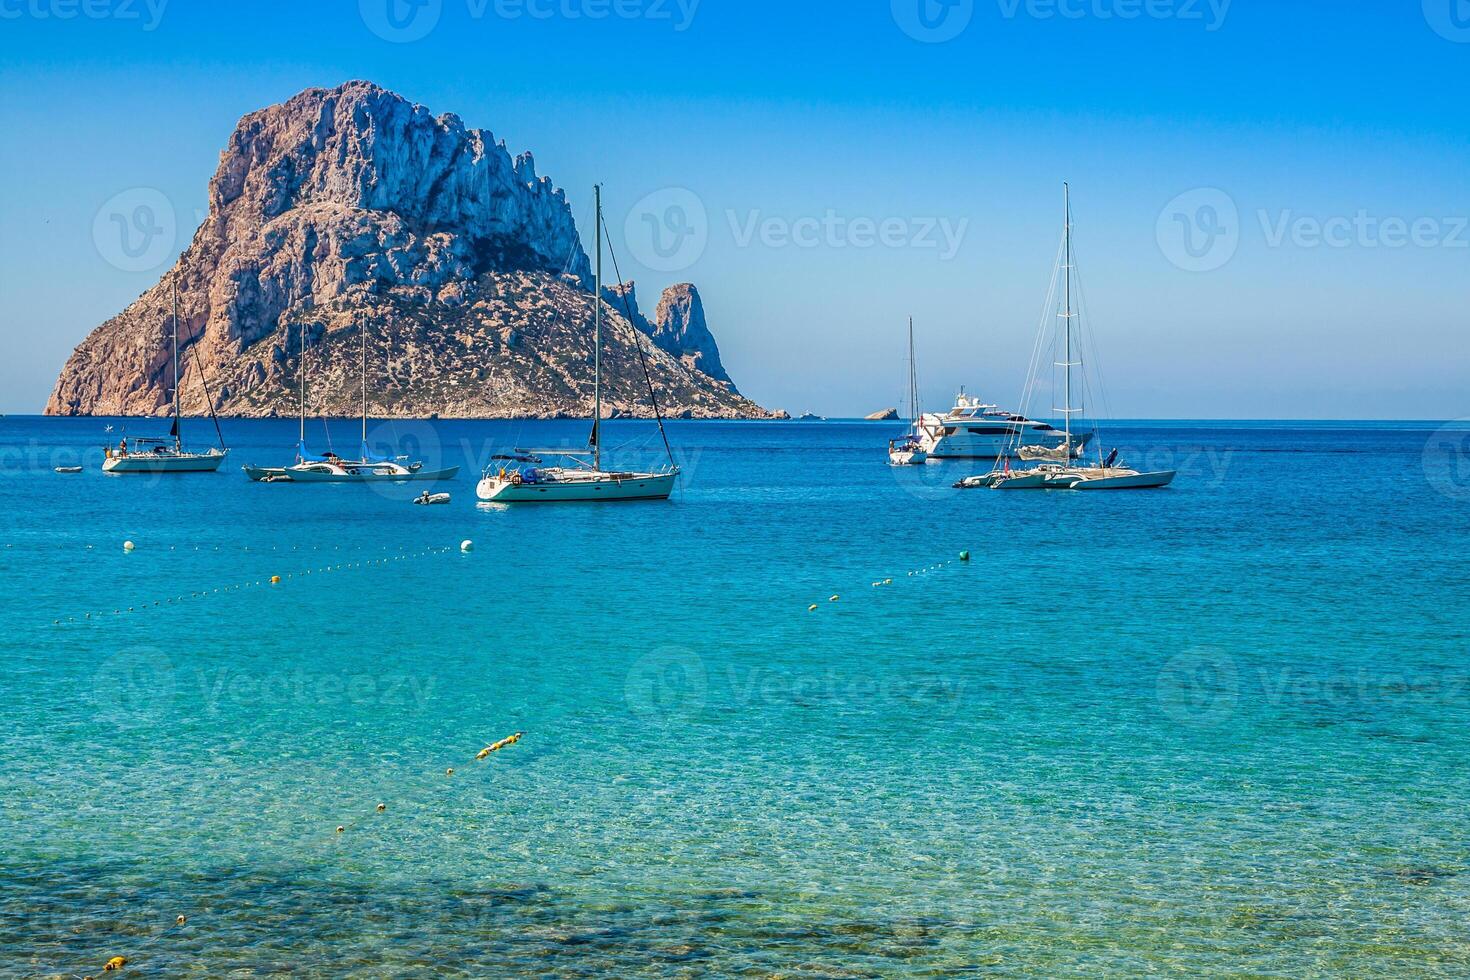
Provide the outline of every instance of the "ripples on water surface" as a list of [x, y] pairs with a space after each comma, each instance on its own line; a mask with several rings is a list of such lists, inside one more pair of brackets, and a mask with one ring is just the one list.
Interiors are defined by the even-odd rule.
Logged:
[[[237, 464], [279, 462], [295, 439], [294, 423], [226, 423], [233, 451], [225, 473], [154, 481], [101, 476], [99, 420], [4, 419], [0, 791], [0, 975], [91, 975], [118, 953], [147, 975], [620, 976], [1239, 975], [1455, 976], [1470, 973], [1470, 858], [1465, 841], [1470, 694], [1464, 554], [1470, 522], [1470, 432], [1412, 424], [1128, 424], [1112, 431], [1131, 459], [1185, 470], [1169, 492], [1104, 494], [955, 492], [947, 488], [971, 463], [896, 472], [883, 465], [884, 425], [675, 424], [688, 476], [674, 503], [494, 511], [473, 506], [474, 462], [514, 443], [560, 443], [583, 435], [580, 424], [400, 423], [377, 434], [469, 466], [449, 507], [411, 507], [407, 491], [246, 484]], [[518, 729], [526, 739], [477, 764], [476, 750]], [[87, 473], [60, 477], [50, 467], [81, 458]]]

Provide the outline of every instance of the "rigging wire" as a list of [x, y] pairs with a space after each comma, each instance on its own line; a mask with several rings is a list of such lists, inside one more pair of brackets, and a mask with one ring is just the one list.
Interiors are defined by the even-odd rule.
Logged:
[[[669, 441], [641, 342], [642, 334], [637, 328], [629, 304], [627, 291], [622, 291], [620, 297], [633, 337], [634, 343], [648, 390], [659, 433], [671, 465], [676, 465]], [[611, 235], [603, 218], [602, 227], [606, 234], [608, 249], [619, 284], [623, 282], [611, 241]], [[602, 297], [597, 297], [599, 303]]]
[[[1065, 243], [1065, 231], [1058, 245], [1050, 282], [1041, 310], [1038, 327], [1017, 411], [1024, 416], [1031, 417], [1030, 406], [1039, 377], [1040, 360], [1044, 352], [1055, 348], [1055, 325], [1048, 326], [1048, 319], [1053, 313], [1059, 299], [1057, 293]], [[1017, 426], [1007, 449], [1017, 449], [1024, 438], [1024, 427]], [[1049, 337], [1052, 343], [1050, 349], [1045, 345]]]
[[[218, 440], [222, 449], [225, 448], [221, 427], [214, 406], [214, 400], [201, 362], [197, 350], [197, 346], [193, 344], [192, 332], [185, 341], [192, 356], [195, 367], [200, 376], [202, 385], [205, 393], [210, 416], [216, 429]], [[178, 324], [173, 324], [176, 332]]]

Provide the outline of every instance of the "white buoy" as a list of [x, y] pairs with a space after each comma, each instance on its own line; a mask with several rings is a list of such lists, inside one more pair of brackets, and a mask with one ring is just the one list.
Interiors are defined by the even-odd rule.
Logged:
[[462, 553], [468, 553], [472, 551], [474, 546], [472, 540], [466, 539], [460, 543], [460, 549]]
[[123, 544], [123, 550], [126, 552], [132, 552], [135, 548], [135, 543], [131, 540], [126, 540]]

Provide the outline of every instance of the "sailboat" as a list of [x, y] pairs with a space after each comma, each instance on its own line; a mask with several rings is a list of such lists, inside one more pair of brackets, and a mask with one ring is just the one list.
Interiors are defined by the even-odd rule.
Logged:
[[305, 431], [306, 409], [306, 369], [305, 326], [301, 323], [299, 440], [296, 449], [296, 463], [286, 467], [260, 467], [249, 465], [242, 467], [248, 478], [256, 482], [338, 483], [437, 481], [454, 479], [458, 472], [457, 466], [436, 470], [425, 470], [421, 462], [405, 462], [403, 458], [384, 457], [371, 452], [367, 440], [367, 383], [366, 326], [360, 329], [361, 410], [361, 439], [358, 459], [345, 459], [332, 452], [317, 455], [308, 448]]
[[[180, 385], [177, 284], [175, 280], [172, 284], [172, 357], [173, 375], [172, 398], [172, 424], [169, 439], [136, 438], [130, 447], [125, 433], [117, 446], [107, 448], [101, 470], [107, 473], [151, 473], [216, 472], [228, 453], [220, 433], [217, 417], [215, 422], [221, 445], [201, 453], [185, 451], [180, 438]], [[214, 417], [212, 400], [209, 413]]]
[[909, 431], [901, 440], [890, 440], [888, 450], [890, 464], [896, 466], [921, 465], [927, 463], [929, 454], [924, 442], [924, 433], [922, 427], [922, 412], [919, 405], [913, 323], [910, 316], [908, 337], [909, 389], [909, 416], [912, 424]]
[[[680, 471], [672, 456], [650, 380], [649, 395], [669, 459], [668, 465], [654, 471], [626, 471], [604, 470], [602, 457], [601, 352], [602, 343], [603, 221], [600, 184], [594, 187], [596, 239], [594, 311], [594, 410], [588, 446], [585, 450], [518, 450], [513, 454], [497, 456], [485, 471], [477, 486], [477, 496], [484, 501], [500, 503], [660, 500], [669, 499]], [[558, 460], [558, 465], [544, 466], [544, 456]]]
[[1141, 472], [1118, 464], [1118, 450], [1114, 449], [1103, 459], [1100, 448], [1097, 463], [1093, 465], [1077, 464], [1089, 437], [1074, 438], [1073, 416], [1082, 414], [1083, 409], [1073, 405], [1074, 387], [1073, 368], [1081, 369], [1080, 346], [1074, 346], [1074, 321], [1080, 315], [1074, 308], [1072, 292], [1075, 263], [1072, 238], [1072, 219], [1069, 185], [1064, 184], [1064, 233], [1061, 262], [1064, 275], [1063, 310], [1057, 315], [1063, 322], [1063, 360], [1054, 364], [1064, 371], [1064, 405], [1053, 409], [1063, 417], [1064, 440], [1056, 447], [1018, 447], [1017, 456], [1040, 463], [1036, 467], [1012, 471], [1008, 461], [987, 475], [962, 481], [956, 486], [989, 486], [996, 489], [1150, 489], [1168, 486], [1176, 475], [1174, 471]]

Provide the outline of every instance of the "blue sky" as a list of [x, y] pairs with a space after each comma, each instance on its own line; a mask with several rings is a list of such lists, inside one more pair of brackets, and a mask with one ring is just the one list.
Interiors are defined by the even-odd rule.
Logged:
[[[684, 279], [698, 284], [731, 374], [746, 393], [770, 406], [837, 416], [902, 402], [904, 322], [916, 317], [925, 403], [946, 403], [959, 384], [1011, 406], [1020, 393], [1059, 234], [1061, 182], [1073, 185], [1079, 262], [1113, 415], [1128, 417], [1452, 418], [1470, 415], [1470, 105], [1470, 2], [1453, 0], [1394, 3], [1225, 0], [864, 0], [808, 4], [731, 0], [450, 0], [390, 0], [314, 5], [261, 2], [239, 6], [183, 0], [0, 0], [0, 412], [38, 412], [67, 353], [93, 328], [152, 284], [193, 233], [220, 150], [239, 115], [309, 87], [365, 77], [535, 153], [540, 170], [568, 189], [584, 226], [593, 181], [602, 181], [622, 264], [650, 309], [660, 287]], [[174, 209], [175, 247], [149, 268], [98, 245], [93, 224], [118, 196], [145, 192]], [[685, 248], [660, 255], [654, 230]]]

